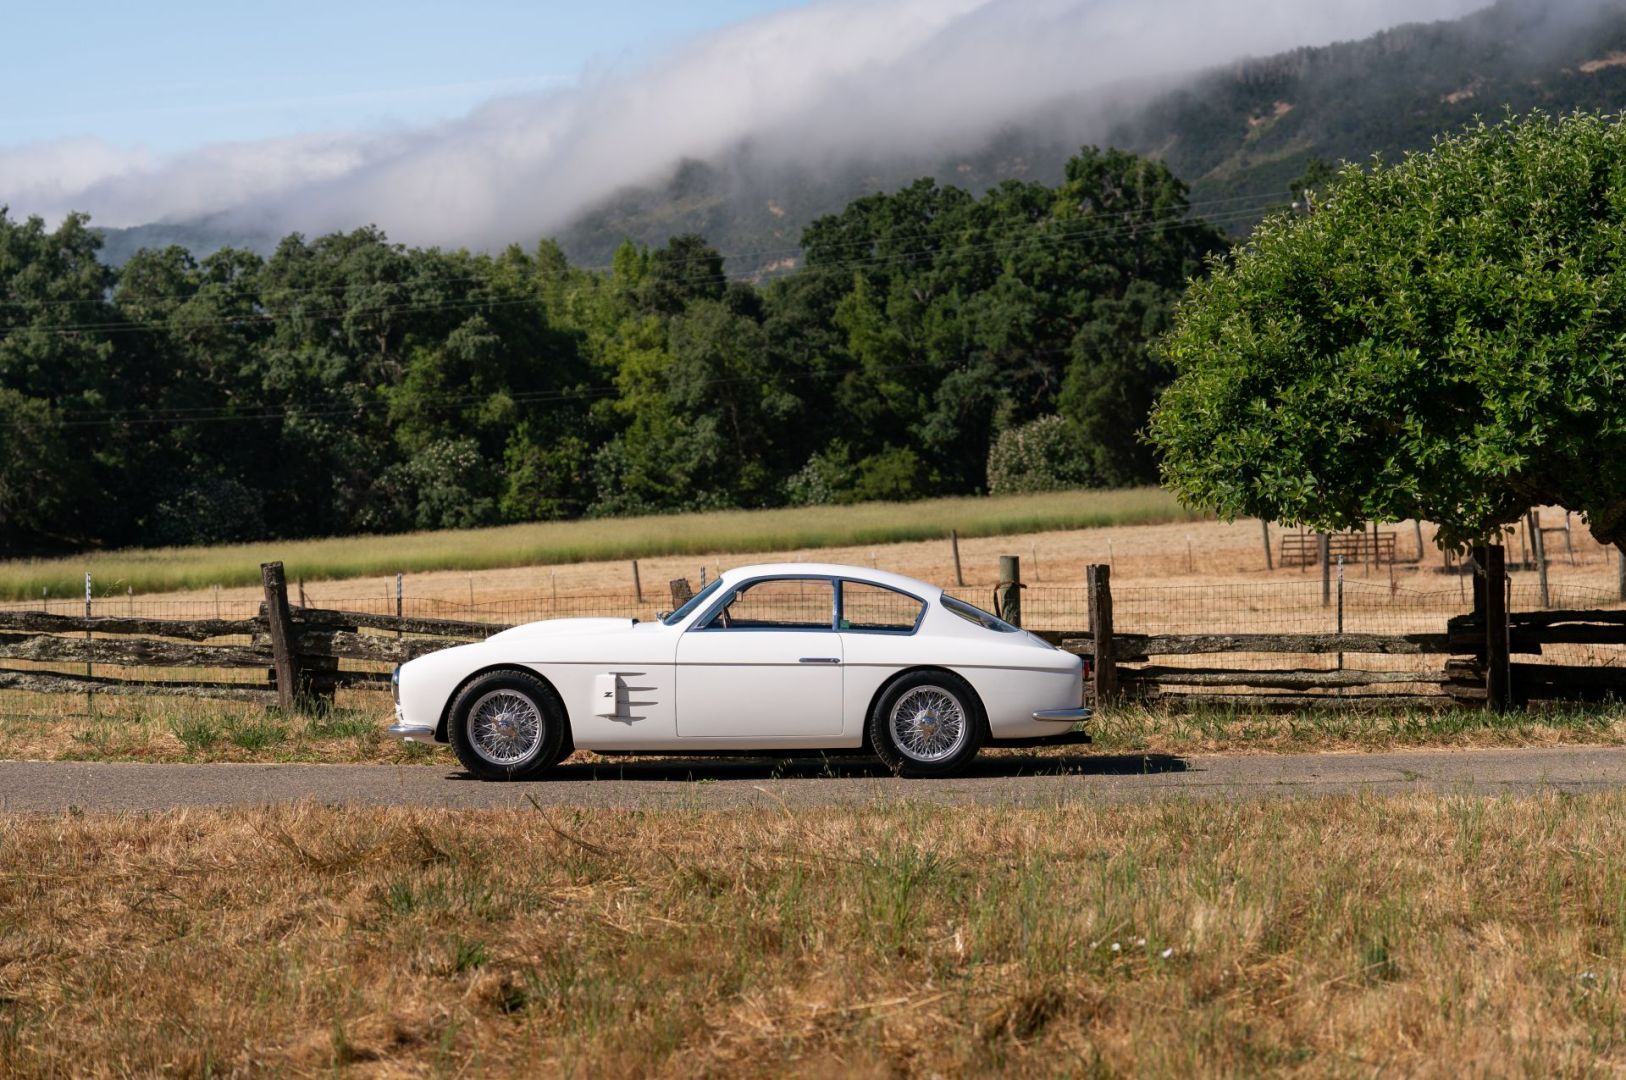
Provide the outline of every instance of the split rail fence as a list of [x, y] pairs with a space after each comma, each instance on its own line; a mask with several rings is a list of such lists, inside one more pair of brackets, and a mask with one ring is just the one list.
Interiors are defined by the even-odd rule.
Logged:
[[[52, 669], [0, 669], [0, 690], [93, 695], [181, 696], [257, 702], [289, 709], [331, 703], [338, 689], [388, 690], [389, 676], [377, 669], [492, 634], [503, 628], [501, 624], [290, 607], [282, 563], [262, 566], [265, 599], [257, 616], [239, 619], [169, 619], [114, 615], [84, 616], [25, 611], [0, 611], [0, 659], [50, 665]], [[178, 681], [61, 671], [61, 666], [82, 664], [118, 669], [180, 669], [222, 671], [253, 668], [265, 674], [262, 684], [242, 680]], [[342, 660], [357, 661], [373, 669], [342, 669]]]
[[[1626, 610], [1596, 610], [1509, 612], [1504, 548], [1489, 545], [1473, 551], [1474, 611], [1448, 619], [1443, 633], [1252, 633], [1152, 634], [1115, 632], [1109, 567], [1089, 567], [1090, 630], [1086, 633], [1045, 632], [1044, 636], [1060, 647], [1085, 656], [1096, 700], [1133, 699], [1172, 706], [1221, 705], [1293, 709], [1326, 705], [1367, 708], [1477, 706], [1498, 710], [1544, 702], [1626, 699], [1626, 668], [1615, 664], [1512, 663], [1512, 655], [1536, 656], [1573, 646], [1626, 648]], [[1336, 657], [1336, 668], [1304, 666], [1306, 659]], [[1259, 657], [1275, 657], [1297, 666], [1258, 666]], [[1216, 656], [1232, 659], [1223, 666], [1193, 666], [1192, 659], [1211, 664]], [[1362, 667], [1346, 666], [1350, 657], [1361, 658]]]
[[[1190, 588], [1131, 588], [1115, 599], [1109, 566], [1088, 567], [1085, 586], [1029, 588], [1022, 580], [1020, 559], [1004, 557], [993, 594], [955, 591], [1087, 659], [1089, 688], [1097, 701], [1138, 700], [1179, 708], [1207, 704], [1256, 708], [1477, 706], [1498, 709], [1544, 701], [1626, 697], [1626, 665], [1556, 662], [1579, 649], [1626, 647], [1626, 612], [1599, 607], [1510, 613], [1502, 547], [1475, 552], [1471, 611], [1423, 593], [1427, 607], [1393, 608], [1404, 597], [1393, 590], [1352, 593], [1351, 613], [1392, 611], [1381, 625], [1403, 625], [1414, 632], [1345, 632], [1345, 595], [1341, 581], [1334, 626], [1318, 615], [1317, 630], [1296, 633], [1254, 632], [1254, 626], [1310, 625], [1309, 608], [1270, 607], [1257, 589], [1244, 597], [1248, 608], [1186, 608], [1173, 622], [1178, 632], [1149, 633]], [[293, 709], [331, 704], [339, 690], [386, 691], [388, 666], [497, 632], [512, 623], [564, 610], [495, 612], [500, 622], [407, 615], [398, 590], [392, 611], [345, 611], [291, 606], [282, 564], [262, 566], [263, 602], [246, 618], [151, 618], [132, 614], [69, 615], [38, 611], [0, 611], [0, 691], [47, 694], [183, 696], [237, 700]], [[593, 598], [595, 614], [644, 615], [643, 606], [611, 610], [615, 598]], [[681, 578], [669, 584], [675, 606], [691, 591]]]

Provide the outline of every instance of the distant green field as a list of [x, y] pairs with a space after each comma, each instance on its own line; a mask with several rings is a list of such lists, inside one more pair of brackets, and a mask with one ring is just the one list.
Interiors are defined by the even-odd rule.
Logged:
[[79, 594], [86, 570], [92, 572], [98, 592], [133, 590], [140, 593], [257, 584], [260, 563], [280, 558], [291, 576], [316, 581], [435, 570], [474, 570], [675, 555], [787, 551], [944, 538], [954, 529], [965, 538], [1116, 525], [1166, 523], [1200, 518], [1159, 488], [1089, 491], [751, 511], [733, 511], [517, 525], [473, 530], [241, 544], [210, 547], [113, 551], [44, 560], [0, 562], [0, 598], [13, 600]]

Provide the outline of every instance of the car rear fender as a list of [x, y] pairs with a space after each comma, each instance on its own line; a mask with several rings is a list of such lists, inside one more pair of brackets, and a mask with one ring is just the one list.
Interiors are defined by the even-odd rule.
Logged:
[[973, 706], [977, 713], [984, 739], [989, 738], [989, 727], [986, 708], [976, 688], [969, 679], [947, 668], [929, 665], [921, 665], [903, 669], [885, 680], [877, 689], [869, 703], [864, 717], [862, 750], [873, 753], [868, 722], [882, 698], [895, 683], [908, 676], [923, 672], [948, 674], [955, 677], [971, 688]]

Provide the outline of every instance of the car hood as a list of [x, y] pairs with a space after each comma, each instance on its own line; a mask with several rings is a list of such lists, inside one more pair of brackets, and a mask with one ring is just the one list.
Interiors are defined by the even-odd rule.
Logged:
[[506, 642], [541, 638], [576, 637], [623, 632], [631, 629], [637, 621], [629, 618], [562, 618], [525, 624], [505, 630], [487, 639], [488, 642]]

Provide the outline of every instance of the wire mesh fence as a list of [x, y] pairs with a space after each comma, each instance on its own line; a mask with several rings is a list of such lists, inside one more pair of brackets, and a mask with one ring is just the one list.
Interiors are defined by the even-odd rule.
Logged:
[[1450, 617], [1472, 610], [1472, 596], [1451, 587], [1436, 589], [1403, 588], [1358, 581], [1333, 582], [1324, 594], [1320, 581], [1231, 585], [1175, 586], [1133, 586], [1113, 589], [1114, 623], [1119, 632], [1149, 634], [1326, 634], [1341, 633], [1396, 634], [1439, 631]]
[[[1472, 585], [1466, 574], [1453, 583], [1430, 589], [1358, 580], [1333, 581], [1325, 593], [1319, 580], [1165, 586], [1130, 584], [1113, 587], [1114, 622], [1119, 632], [1147, 634], [1214, 633], [1410, 633], [1439, 630], [1448, 618], [1473, 611]], [[602, 617], [650, 620], [672, 604], [626, 593], [588, 593], [514, 597], [467, 601], [431, 597], [325, 596], [320, 607], [386, 617], [459, 620], [500, 627], [556, 618]], [[257, 617], [261, 604], [255, 599], [150, 600], [137, 597], [103, 597], [90, 601], [55, 599], [0, 603], [0, 611], [33, 611], [61, 615], [119, 616], [168, 620], [247, 619]], [[1034, 630], [1088, 630], [1088, 590], [1080, 584], [1024, 587], [1021, 600], [1024, 625]], [[1607, 589], [1569, 584], [1550, 584], [1545, 605], [1538, 584], [1520, 581], [1510, 585], [1509, 611], [1622, 608], [1625, 604]], [[998, 608], [993, 588], [948, 588], [945, 592], [989, 611]]]
[[[1385, 634], [1440, 633], [1450, 618], [1473, 611], [1473, 578], [1462, 572], [1427, 587], [1400, 585], [1377, 576], [1332, 576], [1325, 586], [1319, 574], [1251, 583], [1157, 585], [1126, 583], [1113, 587], [1114, 623], [1119, 634]], [[308, 606], [388, 617], [465, 621], [497, 628], [554, 618], [597, 617], [649, 620], [673, 605], [667, 597], [627, 592], [564, 593], [461, 599], [411, 595], [409, 578], [398, 595], [348, 595], [326, 589], [308, 598]], [[150, 599], [128, 595], [96, 596], [89, 600], [54, 597], [0, 603], [0, 610], [171, 620], [248, 620], [260, 614], [260, 600], [240, 593], [236, 596], [206, 595], [181, 599]], [[124, 668], [109, 664], [67, 664], [6, 660], [6, 668], [141, 679], [156, 684], [210, 682], [265, 686], [267, 673], [251, 668]], [[1082, 584], [1033, 584], [1022, 590], [1023, 624], [1032, 630], [1089, 631], [1088, 590]], [[1509, 611], [1617, 609], [1625, 606], [1617, 592], [1592, 586], [1555, 582], [1543, 587], [1524, 577], [1509, 586]], [[1543, 658], [1556, 663], [1626, 664], [1622, 649], [1565, 645]], [[896, 594], [886, 593], [859, 613], [864, 624], [909, 623], [914, 612], [891, 610]], [[1274, 666], [1293, 661], [1312, 667], [1339, 665], [1343, 659], [1274, 656], [1229, 656], [1227, 663]], [[997, 599], [991, 586], [949, 588], [947, 592], [984, 609], [997, 610]], [[0, 690], [0, 713], [16, 713], [21, 691]], [[210, 638], [211, 645], [256, 644], [251, 634]], [[381, 666], [346, 661], [349, 670], [379, 671]], [[828, 612], [830, 597], [823, 592], [810, 603]], [[1363, 666], [1384, 666], [1388, 658], [1362, 658]], [[788, 598], [803, 607], [807, 598]]]

